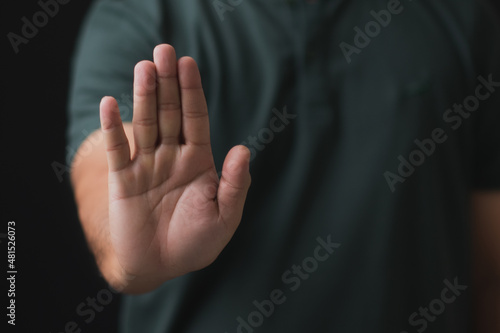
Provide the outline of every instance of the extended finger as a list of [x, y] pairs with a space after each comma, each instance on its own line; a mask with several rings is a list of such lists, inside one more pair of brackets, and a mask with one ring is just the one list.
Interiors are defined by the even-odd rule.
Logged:
[[244, 146], [240, 145], [232, 148], [227, 155], [223, 164], [222, 176], [220, 180], [217, 196], [219, 206], [220, 218], [225, 224], [229, 231], [234, 231], [238, 225], [241, 219], [244, 205], [249, 187], [250, 187], [251, 179], [249, 171], [250, 151]]
[[100, 115], [101, 127], [104, 137], [105, 146], [107, 155], [108, 165], [110, 171], [115, 171], [120, 170], [126, 167], [130, 161], [130, 147], [124, 130], [117, 103], [115, 99], [111, 97], [105, 97], [101, 100], [100, 109]]
[[149, 154], [154, 152], [158, 136], [157, 114], [156, 95], [156, 68], [153, 62], [147, 61], [141, 61], [136, 66], [134, 72], [134, 101], [133, 122], [134, 136], [137, 154]]
[[167, 44], [157, 45], [154, 51], [154, 62], [156, 66], [157, 78], [158, 85], [157, 90], [157, 99], [158, 121], [160, 141], [163, 144], [178, 144], [180, 139], [181, 123], [181, 104], [179, 90], [179, 84], [177, 76], [177, 63], [175, 51], [173, 47]]
[[186, 144], [202, 145], [206, 145], [210, 143], [209, 121], [207, 107], [202, 85], [199, 71], [195, 61], [189, 57], [184, 57], [178, 60], [178, 73], [181, 96], [182, 114], [182, 134]]

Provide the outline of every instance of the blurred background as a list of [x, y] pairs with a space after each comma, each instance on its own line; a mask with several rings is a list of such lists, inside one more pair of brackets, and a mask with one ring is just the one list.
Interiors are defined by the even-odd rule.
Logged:
[[[87, 248], [77, 217], [65, 163], [65, 146], [66, 108], [71, 57], [81, 23], [90, 5], [90, 1], [48, 0], [25, 0], [21, 1], [9, 1], [2, 10], [2, 72], [8, 75], [2, 75], [3, 84], [1, 110], [1, 164], [2, 170], [0, 236], [0, 253], [3, 281], [1, 293], [1, 309], [7, 308], [7, 242], [5, 238], [8, 221], [16, 221], [16, 267], [18, 271], [16, 283], [16, 327], [9, 326], [8, 332], [104, 332], [111, 333], [116, 332], [117, 313], [120, 301], [119, 296], [113, 294], [112, 299], [105, 298], [109, 293], [103, 292], [108, 286], [100, 277], [92, 256]], [[58, 3], [57, 14], [52, 6], [52, 16], [36, 16], [42, 26], [36, 31], [26, 31], [35, 36], [19, 41], [17, 54], [12, 44], [13, 33], [22, 37], [23, 17], [32, 22], [34, 14], [42, 10], [40, 3]], [[93, 309], [89, 302], [99, 297], [108, 304]], [[500, 9], [500, 0], [491, 1]], [[6, 323], [5, 309], [0, 316]]]

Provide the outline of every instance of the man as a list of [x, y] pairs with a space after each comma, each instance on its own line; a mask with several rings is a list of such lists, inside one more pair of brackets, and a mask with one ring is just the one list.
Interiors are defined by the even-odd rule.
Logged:
[[[120, 329], [125, 332], [464, 332], [474, 326], [477, 332], [500, 332], [500, 134], [500, 30], [487, 4], [479, 1], [299, 1], [103, 1], [96, 2], [86, 23], [76, 56], [70, 110], [70, 142], [79, 152], [72, 159], [72, 179], [83, 229], [105, 279], [125, 294]], [[133, 81], [133, 106], [129, 97]]]

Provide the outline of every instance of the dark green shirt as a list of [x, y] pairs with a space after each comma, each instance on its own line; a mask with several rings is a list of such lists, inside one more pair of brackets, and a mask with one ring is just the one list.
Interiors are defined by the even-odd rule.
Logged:
[[158, 43], [171, 43], [179, 56], [191, 55], [199, 64], [209, 109], [213, 151], [218, 170], [228, 149], [242, 142], [252, 149], [252, 183], [240, 228], [215, 263], [205, 269], [167, 282], [151, 294], [124, 297], [121, 326], [124, 333], [325, 332], [343, 333], [466, 332], [470, 319], [470, 225], [468, 199], [473, 189], [500, 189], [500, 31], [492, 10], [481, 1], [309, 0], [178, 0], [105, 0], [96, 2], [86, 21], [75, 59], [71, 94], [69, 140], [74, 150], [88, 134], [99, 127], [98, 103], [105, 94], [117, 97], [124, 119], [131, 121], [131, 100], [134, 65], [140, 60], [152, 58], [152, 50]]

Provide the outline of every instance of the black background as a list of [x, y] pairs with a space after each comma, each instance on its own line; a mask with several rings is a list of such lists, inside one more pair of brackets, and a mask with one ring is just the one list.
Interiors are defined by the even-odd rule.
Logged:
[[[75, 321], [83, 332], [116, 332], [117, 311], [120, 297], [114, 296], [111, 302], [89, 323], [84, 322], [90, 317], [77, 315], [76, 309], [79, 304], [96, 295], [107, 286], [100, 276], [85, 242], [77, 217], [70, 185], [66, 174], [63, 182], [59, 181], [52, 167], [54, 160], [65, 165], [65, 146], [66, 108], [71, 57], [79, 29], [91, 1], [74, 1], [59, 6], [59, 12], [47, 22], [28, 43], [19, 45], [19, 53], [15, 53], [6, 35], [11, 32], [21, 35], [22, 19], [25, 15], [31, 22], [34, 14], [41, 10], [37, 0], [22, 0], [5, 2], [2, 11], [2, 64], [3, 80], [1, 116], [1, 162], [2, 170], [0, 235], [7, 233], [7, 221], [16, 221], [16, 264], [18, 272], [16, 283], [16, 328], [9, 326], [7, 332], [65, 332], [66, 322]], [[0, 295], [0, 331], [4, 332], [8, 318], [6, 312], [8, 287], [6, 283], [7, 257], [7, 241], [0, 238], [0, 265], [2, 280]]]
[[[7, 234], [7, 221], [16, 221], [16, 264], [18, 272], [16, 284], [16, 327], [9, 327], [8, 332], [65, 332], [67, 322], [74, 321], [82, 332], [116, 332], [117, 312], [120, 300], [117, 295], [89, 324], [84, 321], [89, 318], [80, 316], [75, 312], [79, 304], [86, 301], [88, 297], [94, 298], [107, 285], [99, 275], [92, 256], [88, 250], [78, 220], [67, 174], [61, 183], [52, 167], [53, 161], [65, 165], [65, 145], [66, 109], [70, 62], [79, 28], [89, 5], [89, 1], [71, 1], [59, 7], [59, 12], [26, 44], [19, 45], [19, 53], [15, 53], [7, 37], [9, 31], [20, 35], [23, 23], [20, 19], [25, 16], [31, 21], [33, 14], [41, 10], [37, 0], [18, 1], [9, 1], [2, 9], [2, 74], [3, 84], [1, 110], [1, 166], [2, 170], [0, 234]], [[0, 291], [1, 298], [0, 327], [9, 320], [6, 316], [7, 296], [6, 271], [7, 259], [6, 238], [0, 238], [0, 267], [4, 282]], [[494, 4], [500, 7], [500, 0], [493, 0]]]

